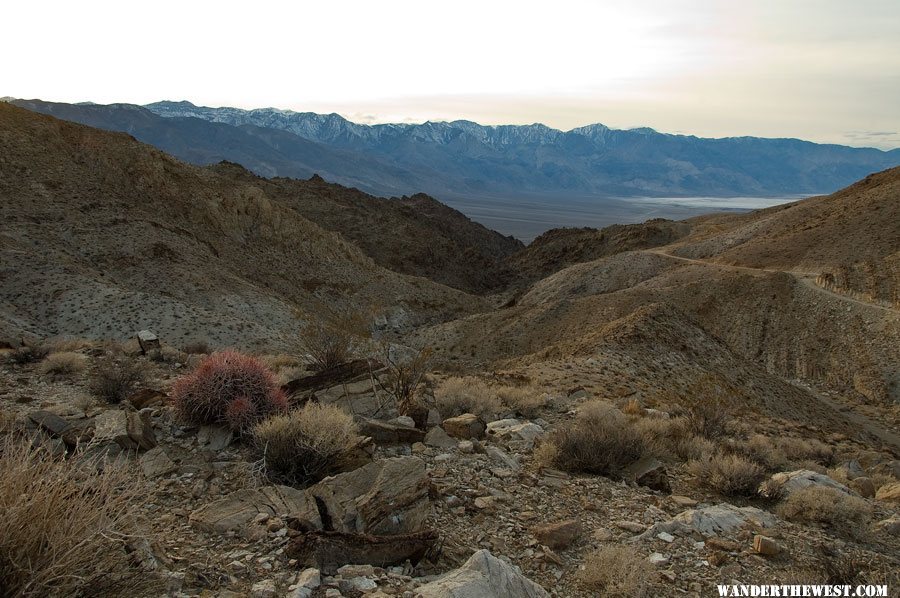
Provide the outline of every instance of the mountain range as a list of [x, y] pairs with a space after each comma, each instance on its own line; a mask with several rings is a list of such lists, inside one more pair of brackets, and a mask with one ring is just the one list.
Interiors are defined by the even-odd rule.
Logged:
[[870, 173], [900, 164], [900, 151], [817, 144], [801, 140], [742, 137], [714, 139], [660, 133], [647, 128], [616, 130], [597, 123], [563, 132], [540, 124], [521, 126], [484, 126], [468, 121], [366, 125], [354, 123], [338, 115], [288, 111], [271, 108], [253, 109], [199, 107], [189, 102], [164, 101], [142, 106], [127, 104], [64, 104], [31, 100], [12, 100], [15, 105], [95, 127], [126, 132], [188, 162], [204, 165], [228, 159], [266, 177], [308, 178], [313, 174], [384, 197], [424, 192], [443, 199], [464, 198], [490, 203], [492, 199], [539, 197], [558, 202], [570, 198], [702, 196], [775, 196], [832, 192]]

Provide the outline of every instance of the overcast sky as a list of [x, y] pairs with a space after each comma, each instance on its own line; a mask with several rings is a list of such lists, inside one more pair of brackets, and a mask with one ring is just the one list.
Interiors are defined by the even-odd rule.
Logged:
[[659, 130], [718, 137], [737, 135], [784, 136], [861, 146], [900, 147], [900, 0], [791, 0], [471, 1], [230, 1], [163, 0], [147, 3], [88, 0], [57, 2], [6, 2], [0, 14], [0, 96], [66, 101], [146, 103], [162, 99], [186, 99], [206, 106], [273, 107], [302, 111], [337, 112], [359, 123], [465, 119], [487, 124], [525, 124], [539, 121], [562, 130], [597, 122], [618, 128], [649, 126]]

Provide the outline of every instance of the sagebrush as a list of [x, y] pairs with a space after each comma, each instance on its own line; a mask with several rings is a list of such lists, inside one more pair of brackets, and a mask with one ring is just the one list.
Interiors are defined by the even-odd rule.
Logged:
[[256, 445], [263, 454], [268, 475], [273, 480], [294, 485], [306, 485], [342, 468], [348, 461], [353, 452], [362, 440], [352, 416], [335, 406], [309, 402], [302, 408], [283, 415], [273, 416], [257, 424], [252, 431]]
[[649, 588], [649, 584], [652, 573], [652, 567], [649, 562], [629, 546], [617, 545], [607, 545], [587, 555], [584, 561], [584, 568], [579, 573], [580, 581], [585, 587], [601, 596], [624, 598], [636, 598], [646, 596]]
[[615, 476], [624, 468], [641, 457], [643, 453], [643, 444], [641, 436], [629, 423], [626, 416], [610, 405], [598, 402], [586, 404], [580, 411], [575, 420], [561, 425], [548, 435], [542, 444], [540, 455], [544, 458], [546, 464], [566, 471], [592, 473], [607, 476]]

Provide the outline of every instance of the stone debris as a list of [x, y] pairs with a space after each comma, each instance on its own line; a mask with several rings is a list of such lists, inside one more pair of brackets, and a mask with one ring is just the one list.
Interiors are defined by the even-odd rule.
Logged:
[[206, 425], [201, 427], [197, 435], [197, 439], [198, 445], [202, 448], [216, 452], [223, 450], [229, 446], [233, 439], [233, 432], [226, 427], [215, 425]]
[[100, 443], [107, 442], [113, 442], [117, 444], [124, 450], [149, 450], [158, 444], [149, 419], [143, 413], [121, 410], [108, 410], [99, 414], [94, 420], [94, 440]]
[[452, 438], [445, 432], [443, 428], [439, 426], [435, 426], [430, 429], [425, 436], [423, 443], [427, 446], [442, 449], [450, 449], [457, 448], [458, 444], [458, 441]]
[[177, 465], [169, 457], [162, 446], [158, 446], [143, 454], [140, 459], [140, 465], [144, 475], [150, 478], [157, 478], [171, 473], [177, 469]]
[[536, 539], [543, 545], [555, 550], [565, 549], [578, 539], [581, 535], [583, 531], [582, 524], [577, 520], [571, 519], [552, 523], [541, 525], [534, 528], [533, 533]]
[[671, 492], [671, 487], [667, 468], [662, 462], [655, 458], [647, 456], [642, 458], [628, 466], [623, 472], [623, 478], [633, 483], [655, 490], [667, 493]]

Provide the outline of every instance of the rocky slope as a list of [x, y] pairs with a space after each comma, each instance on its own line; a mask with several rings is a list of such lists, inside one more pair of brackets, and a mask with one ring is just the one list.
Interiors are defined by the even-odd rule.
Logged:
[[285, 178], [263, 179], [233, 163], [222, 163], [210, 168], [231, 178], [259, 186], [270, 197], [291, 208], [323, 228], [337, 232], [356, 245], [378, 264], [396, 272], [424, 277], [449, 286], [474, 293], [503, 290], [513, 276], [504, 260], [525, 247], [521, 242], [511, 237], [505, 237], [472, 221], [459, 212], [424, 194], [392, 199], [377, 198], [357, 190], [328, 182], [317, 176], [305, 181]]
[[299, 322], [327, 311], [383, 309], [389, 323], [403, 327], [431, 318], [444, 318], [484, 307], [480, 299], [424, 279], [398, 274], [380, 267], [341, 235], [324, 230], [266, 193], [257, 183], [236, 181], [213, 171], [188, 166], [131, 138], [62, 121], [0, 103], [0, 247], [4, 280], [2, 292], [4, 335], [126, 337], [147, 326], [172, 339], [208, 338], [219, 346], [290, 345]]

